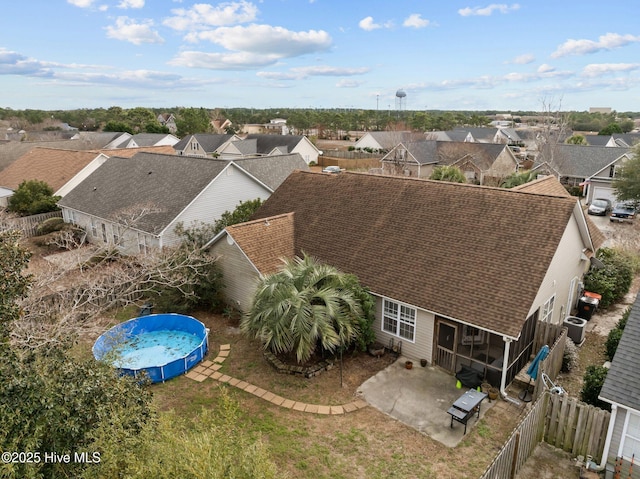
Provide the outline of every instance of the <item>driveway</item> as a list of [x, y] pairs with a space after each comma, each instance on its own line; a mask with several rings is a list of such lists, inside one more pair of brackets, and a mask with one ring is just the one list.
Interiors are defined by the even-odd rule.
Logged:
[[[454, 447], [464, 438], [464, 425], [454, 421], [451, 428], [451, 416], [446, 412], [455, 400], [465, 392], [466, 388], [456, 389], [456, 378], [436, 367], [422, 367], [414, 362], [413, 368], [409, 370], [404, 367], [406, 358], [401, 357], [391, 365], [363, 383], [358, 390], [358, 394], [369, 404], [384, 413], [449, 447]], [[487, 398], [481, 404], [480, 419], [485, 412], [501, 400], [491, 401]], [[478, 420], [476, 416], [468, 420], [467, 433], [477, 424]]]

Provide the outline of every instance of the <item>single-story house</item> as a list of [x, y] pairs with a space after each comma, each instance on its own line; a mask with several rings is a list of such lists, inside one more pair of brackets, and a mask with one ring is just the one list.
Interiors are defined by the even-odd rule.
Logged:
[[613, 182], [617, 174], [626, 161], [632, 158], [632, 150], [622, 150], [617, 158], [613, 159], [610, 163], [606, 164], [600, 169], [586, 179], [584, 193], [586, 203], [590, 204], [593, 199], [600, 198], [609, 199], [614, 205], [617, 201], [617, 194], [613, 186]]
[[458, 166], [463, 172], [469, 183], [485, 185], [496, 185], [504, 178], [518, 171], [519, 163], [512, 150], [505, 143], [484, 143], [449, 141], [423, 140], [409, 143], [400, 143], [393, 148], [381, 160], [383, 173], [396, 175], [413, 176], [420, 178], [428, 178], [437, 166], [446, 165]]
[[[599, 395], [599, 399], [611, 404], [611, 414], [601, 464], [602, 468], [609, 462], [611, 471], [617, 458], [623, 458], [625, 464], [622, 470], [627, 471], [637, 452], [640, 458], [640, 372], [638, 368], [640, 361], [640, 294], [635, 301]], [[639, 477], [635, 470], [633, 477]]]
[[228, 134], [197, 133], [197, 134], [187, 135], [173, 146], [178, 155], [196, 156], [205, 157], [219, 156], [220, 152], [224, 147], [228, 143], [235, 140], [240, 140], [239, 136]]
[[85, 176], [98, 167], [107, 160], [108, 156], [103, 153], [91, 150], [85, 151], [37, 147], [30, 150], [0, 172], [0, 185], [5, 191], [0, 198], [0, 205], [6, 206], [9, 198], [23, 181], [37, 180], [45, 182], [53, 189], [54, 195], [63, 196]]
[[[227, 301], [242, 311], [249, 310], [258, 279], [277, 270], [279, 258], [307, 254], [356, 276], [375, 296], [377, 317], [373, 326], [379, 343], [400, 345], [403, 356], [425, 360], [453, 373], [464, 365], [475, 369], [490, 382], [503, 390], [534, 355], [533, 344], [537, 322], [561, 324], [567, 314], [569, 298], [576, 295], [579, 281], [590, 266], [589, 258], [599, 245], [591, 237], [585, 216], [576, 198], [394, 176], [373, 175], [347, 172], [337, 175], [297, 171], [291, 174], [259, 209], [251, 222], [230, 226], [210, 241], [206, 248], [217, 256], [225, 277]], [[317, 207], [317, 198], [323, 198], [322, 208]]]
[[600, 135], [583, 135], [590, 146], [598, 146], [615, 147], [630, 148], [640, 141], [640, 134], [636, 133], [628, 133], [624, 134]]
[[499, 143], [519, 146], [523, 146], [524, 144], [516, 129], [507, 127], [496, 128], [488, 127], [476, 127], [472, 128], [457, 128], [453, 130], [430, 132], [426, 135], [431, 139], [436, 139], [442, 141], [466, 142], [487, 143]]
[[[54, 195], [63, 197], [110, 157], [114, 154], [114, 150], [75, 150], [56, 148], [35, 147], [31, 149], [6, 168], [0, 172], [0, 187], [4, 187], [0, 194], [0, 206], [7, 206], [8, 199], [22, 182], [28, 180], [37, 180], [46, 182], [54, 191]], [[117, 151], [119, 156], [131, 156], [142, 151], [165, 153], [174, 152], [170, 146], [153, 146], [140, 148], [129, 148]]]
[[188, 156], [140, 153], [130, 158], [112, 157], [59, 201], [65, 221], [85, 228], [89, 241], [116, 245], [126, 254], [144, 253], [153, 248], [177, 245], [181, 239], [174, 231], [179, 222], [188, 227], [200, 223], [214, 223], [225, 211], [233, 211], [241, 201], [249, 201], [258, 198], [265, 200], [295, 169], [309, 169], [298, 154], [232, 161]]
[[248, 134], [244, 139], [233, 139], [221, 147], [218, 151], [221, 157], [228, 158], [233, 158], [251, 156], [262, 156], [279, 155], [292, 153], [296, 153], [300, 154], [307, 164], [317, 164], [318, 158], [322, 153], [306, 136], [300, 135]]
[[615, 162], [631, 151], [627, 148], [616, 148], [600, 146], [588, 146], [568, 144], [555, 144], [543, 149], [539, 154], [532, 170], [541, 175], [555, 175], [563, 185], [578, 186], [607, 166]]
[[374, 131], [372, 132], [367, 132], [355, 142], [354, 147], [357, 150], [370, 150], [376, 152], [387, 152], [403, 141], [405, 143], [419, 141], [425, 139], [425, 134], [408, 131]]
[[122, 142], [113, 147], [118, 149], [123, 148], [135, 148], [157, 146], [173, 146], [181, 140], [172, 134], [156, 133], [139, 133], [123, 139]]

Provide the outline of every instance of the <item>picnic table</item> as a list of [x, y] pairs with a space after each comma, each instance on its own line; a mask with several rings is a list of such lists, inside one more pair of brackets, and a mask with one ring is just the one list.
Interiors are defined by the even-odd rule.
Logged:
[[468, 420], [476, 414], [479, 419], [481, 403], [488, 395], [474, 389], [470, 389], [459, 397], [447, 411], [451, 416], [451, 424], [450, 426], [452, 429], [454, 420], [464, 425], [464, 434], [466, 434]]

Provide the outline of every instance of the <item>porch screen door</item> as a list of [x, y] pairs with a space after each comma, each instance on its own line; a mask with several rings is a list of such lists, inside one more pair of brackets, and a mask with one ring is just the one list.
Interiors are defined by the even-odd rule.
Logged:
[[457, 328], [455, 325], [440, 321], [438, 323], [437, 341], [436, 350], [437, 351], [436, 364], [446, 370], [455, 372], [455, 363]]

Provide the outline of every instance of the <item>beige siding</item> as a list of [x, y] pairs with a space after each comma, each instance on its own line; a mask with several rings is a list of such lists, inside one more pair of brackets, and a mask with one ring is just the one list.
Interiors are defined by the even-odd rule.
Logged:
[[610, 461], [614, 461], [619, 452], [620, 445], [622, 440], [622, 434], [626, 417], [627, 410], [619, 406], [616, 416], [613, 433], [611, 438], [611, 442], [609, 450], [608, 455]]
[[582, 255], [583, 243], [576, 219], [572, 216], [567, 226], [548, 270], [529, 312], [530, 316], [555, 294], [555, 304], [551, 323], [560, 324], [568, 314], [566, 310], [571, 282], [574, 277], [582, 278], [589, 266], [589, 261]]
[[242, 312], [246, 312], [250, 309], [256, 285], [259, 279], [259, 274], [235, 243], [231, 245], [227, 242], [228, 235], [220, 239], [210, 248], [209, 254], [220, 257], [218, 264], [220, 266], [223, 276], [225, 301]]
[[505, 177], [517, 171], [517, 164], [514, 160], [513, 156], [505, 149], [496, 159], [493, 163], [490, 169], [484, 173], [485, 176], [496, 177], [500, 178]]
[[373, 325], [377, 340], [384, 345], [388, 346], [392, 337], [395, 345], [402, 340], [402, 356], [415, 360], [427, 359], [431, 365], [433, 357], [433, 339], [435, 319], [433, 314], [423, 310], [417, 309], [415, 333], [415, 342], [411, 342], [388, 333], [382, 330], [382, 320], [383, 302], [381, 297], [376, 296], [376, 319]]

